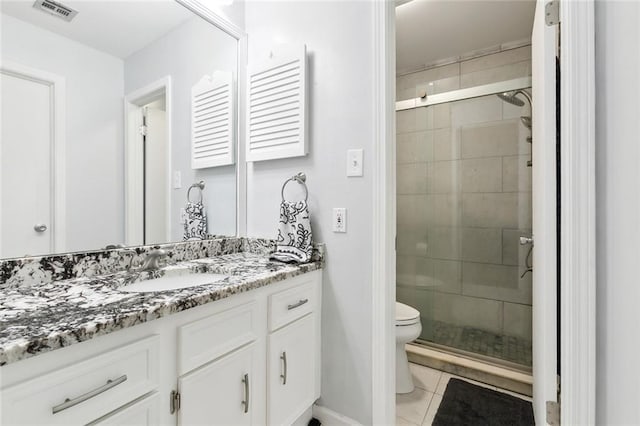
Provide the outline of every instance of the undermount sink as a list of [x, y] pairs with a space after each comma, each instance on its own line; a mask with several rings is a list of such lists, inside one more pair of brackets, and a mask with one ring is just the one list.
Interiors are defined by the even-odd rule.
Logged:
[[118, 289], [122, 291], [135, 293], [144, 292], [155, 292], [181, 289], [215, 283], [223, 280], [229, 276], [222, 274], [189, 271], [183, 271], [177, 274], [168, 274], [161, 277], [147, 279], [126, 285]]

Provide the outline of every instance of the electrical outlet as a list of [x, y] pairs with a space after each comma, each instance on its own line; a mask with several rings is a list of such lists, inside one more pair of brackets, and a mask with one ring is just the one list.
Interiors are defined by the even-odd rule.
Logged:
[[346, 208], [333, 208], [333, 231], [337, 233], [346, 233], [347, 228], [346, 217]]

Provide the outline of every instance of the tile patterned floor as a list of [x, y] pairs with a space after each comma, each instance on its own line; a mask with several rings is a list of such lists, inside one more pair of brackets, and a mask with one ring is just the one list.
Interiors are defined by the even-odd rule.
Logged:
[[526, 400], [531, 401], [530, 397], [518, 394], [489, 385], [460, 377], [416, 364], [410, 363], [410, 367], [416, 388], [413, 392], [408, 394], [396, 395], [396, 426], [430, 426], [432, 423], [449, 380], [452, 377], [467, 381], [474, 384], [509, 394]]
[[422, 339], [443, 345], [479, 354], [509, 361], [530, 367], [532, 364], [532, 345], [531, 340], [526, 340], [518, 337], [502, 335], [470, 327], [458, 326], [434, 320], [429, 322], [423, 327], [423, 331], [420, 337]]

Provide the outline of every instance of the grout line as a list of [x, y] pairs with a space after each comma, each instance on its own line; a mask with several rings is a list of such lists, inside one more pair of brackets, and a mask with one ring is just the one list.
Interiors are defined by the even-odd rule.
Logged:
[[435, 395], [435, 393], [433, 392], [427, 392], [431, 394], [427, 403], [427, 406], [423, 416], [419, 424], [422, 425], [428, 413], [431, 402], [432, 402]]

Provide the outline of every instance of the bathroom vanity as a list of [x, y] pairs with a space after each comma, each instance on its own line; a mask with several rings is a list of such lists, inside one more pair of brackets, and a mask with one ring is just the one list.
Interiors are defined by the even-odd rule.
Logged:
[[[317, 256], [312, 264], [294, 265], [268, 261], [269, 244], [243, 237], [168, 245], [170, 266], [149, 273], [126, 271], [120, 267], [145, 256], [151, 247], [103, 252], [97, 255], [67, 255], [3, 263], [0, 302], [0, 382], [2, 411], [1, 424], [129, 424], [144, 425], [167, 424], [291, 424], [311, 407], [320, 394], [320, 325], [322, 258]], [[177, 270], [190, 270], [192, 275], [215, 272], [220, 278], [215, 283], [180, 289], [139, 293], [123, 291], [129, 284], [166, 276]]]

